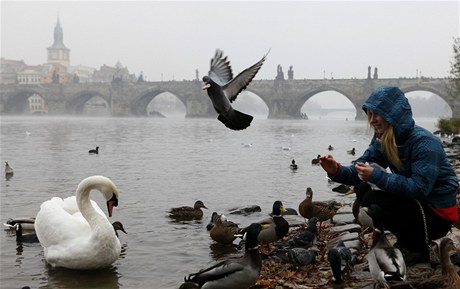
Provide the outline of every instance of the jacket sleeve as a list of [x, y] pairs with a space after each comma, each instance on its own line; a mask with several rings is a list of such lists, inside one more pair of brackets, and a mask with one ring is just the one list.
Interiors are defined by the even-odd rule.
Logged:
[[424, 139], [416, 142], [410, 147], [405, 150], [411, 153], [403, 155], [407, 157], [400, 160], [403, 162], [402, 168], [397, 173], [389, 173], [375, 169], [371, 177], [371, 182], [375, 184], [381, 189], [387, 191], [392, 192], [404, 197], [415, 198], [424, 198], [432, 191], [436, 181], [440, 172], [442, 152], [438, 151], [443, 148], [429, 139]]
[[338, 174], [332, 177], [331, 176], [331, 180], [337, 182], [350, 185], [357, 185], [362, 182], [359, 178], [357, 172], [355, 168], [355, 164], [359, 162], [363, 162], [376, 163], [382, 167], [387, 169], [387, 163], [380, 149], [380, 144], [376, 138], [374, 137], [369, 146], [363, 154], [362, 156], [352, 162], [350, 166], [340, 165], [340, 169]]

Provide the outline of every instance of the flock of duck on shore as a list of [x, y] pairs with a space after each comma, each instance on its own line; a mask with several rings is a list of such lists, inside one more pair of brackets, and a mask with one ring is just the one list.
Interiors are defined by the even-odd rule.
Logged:
[[[308, 186], [305, 199], [299, 203], [298, 212], [308, 223], [293, 235], [287, 238], [290, 226], [284, 214], [298, 214], [294, 209], [289, 209], [289, 213], [280, 200], [275, 201], [270, 216], [242, 227], [228, 219], [225, 215], [214, 212], [207, 227], [211, 239], [218, 244], [229, 246], [244, 246], [244, 254], [239, 258], [231, 258], [186, 276], [179, 288], [250, 288], [258, 281], [262, 267], [262, 256], [279, 259], [290, 264], [296, 269], [316, 262], [319, 250], [315, 245], [323, 228], [322, 223], [331, 220], [343, 204], [333, 201], [325, 202], [313, 201], [313, 190]], [[89, 193], [93, 188], [102, 192], [110, 208], [117, 205], [118, 192], [115, 185], [108, 178], [101, 176], [93, 176], [85, 179], [78, 186], [76, 195], [65, 199], [54, 198], [42, 204], [36, 218], [22, 218], [10, 219], [4, 224], [16, 232], [16, 242], [40, 242], [44, 248], [46, 261], [53, 266], [64, 267], [72, 269], [95, 269], [111, 265], [120, 255], [121, 247], [117, 231], [126, 233], [121, 222], [110, 223], [105, 215], [95, 202], [89, 199]], [[460, 278], [450, 258], [450, 254], [457, 250], [452, 240], [448, 238], [443, 239], [440, 246], [440, 255], [442, 274], [420, 281], [405, 282], [406, 276], [406, 267], [401, 252], [390, 243], [386, 237], [382, 226], [380, 209], [376, 206], [361, 209], [355, 201], [353, 205], [353, 213], [356, 222], [362, 226], [363, 232], [370, 227], [373, 231], [372, 245], [366, 257], [370, 274], [379, 288], [398, 288], [460, 288]], [[356, 260], [350, 249], [341, 240], [333, 247], [327, 249], [327, 258], [332, 273], [330, 283], [341, 284], [350, 273]], [[184, 206], [169, 209], [168, 214], [170, 218], [181, 221], [202, 219], [205, 204], [199, 200], [192, 207]], [[69, 225], [76, 229], [70, 239], [55, 232], [60, 229], [64, 232]], [[62, 214], [63, 207], [73, 212], [73, 218], [77, 220], [67, 220]], [[13, 168], [5, 161], [5, 177], [10, 178], [14, 173]], [[95, 252], [94, 256], [84, 259], [79, 258], [79, 253], [88, 251]], [[108, 251], [101, 251], [97, 246], [103, 242], [110, 244]], [[290, 166], [294, 171], [298, 167], [293, 159]], [[446, 144], [446, 148], [456, 149], [456, 144]], [[318, 158], [314, 158], [311, 165], [319, 165]], [[347, 193], [355, 193], [352, 187], [346, 187]], [[96, 219], [89, 227], [85, 220]], [[87, 153], [98, 154], [99, 147]], [[103, 260], [100, 256], [112, 256]], [[354, 148], [347, 153], [355, 154]], [[87, 225], [80, 225], [83, 220]], [[329, 145], [329, 151], [334, 149]]]

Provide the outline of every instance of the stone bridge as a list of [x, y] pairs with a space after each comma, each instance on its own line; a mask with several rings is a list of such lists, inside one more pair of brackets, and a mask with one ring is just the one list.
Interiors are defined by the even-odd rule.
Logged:
[[[87, 101], [96, 96], [103, 98], [108, 103], [110, 114], [114, 116], [147, 116], [147, 105], [159, 94], [168, 92], [176, 96], [184, 105], [186, 109], [186, 117], [216, 117], [211, 101], [202, 89], [203, 82], [197, 80], [189, 81], [150, 82], [128, 83], [123, 82], [105, 83], [78, 83], [22, 85], [14, 84], [0, 85], [0, 111], [3, 115], [27, 112], [29, 97], [34, 94], [41, 95], [48, 107], [48, 114], [81, 114]], [[254, 93], [267, 105], [269, 112], [268, 118], [277, 119], [292, 119], [301, 117], [301, 108], [308, 99], [316, 94], [326, 91], [335, 91], [343, 95], [350, 100], [358, 113], [356, 118], [361, 119], [365, 118], [361, 108], [363, 102], [375, 88], [384, 85], [398, 86], [406, 93], [413, 91], [427, 91], [435, 94], [443, 98], [453, 111], [453, 116], [460, 117], [460, 97], [452, 97], [448, 95], [448, 79], [418, 78], [400, 78], [396, 79], [350, 79], [292, 80], [253, 80], [248, 87], [247, 91]]]

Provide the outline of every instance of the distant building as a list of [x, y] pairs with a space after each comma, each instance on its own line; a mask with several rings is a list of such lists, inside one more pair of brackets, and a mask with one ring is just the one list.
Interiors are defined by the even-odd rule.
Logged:
[[17, 83], [17, 73], [23, 70], [26, 66], [23, 60], [9, 60], [2, 57], [0, 60], [0, 83], [5, 84], [13, 84]]
[[93, 82], [93, 75], [96, 70], [95, 68], [87, 66], [79, 65], [77, 66], [72, 66], [68, 67], [67, 72], [72, 75], [73, 79], [73, 83], [74, 82], [84, 83]]
[[122, 66], [120, 62], [117, 62], [114, 68], [106, 65], [101, 66], [99, 70], [94, 71], [93, 78], [93, 82], [134, 82], [137, 80], [134, 74], [130, 74], [127, 68]]
[[30, 113], [35, 114], [44, 114], [48, 113], [48, 107], [45, 101], [41, 96], [37, 94], [32, 94], [28, 99], [29, 105], [29, 109]]
[[48, 52], [48, 58], [47, 62], [51, 64], [59, 64], [67, 68], [70, 64], [70, 50], [64, 45], [63, 40], [63, 31], [58, 17], [56, 25], [54, 31], [54, 41], [51, 46], [47, 48]]
[[38, 66], [27, 66], [21, 71], [17, 73], [17, 83], [20, 84], [38, 84], [42, 82], [43, 67], [40, 65]]
[[127, 68], [122, 66], [120, 62], [117, 62], [114, 67], [104, 65], [98, 70], [92, 67], [82, 65], [70, 66], [70, 51], [63, 42], [64, 35], [58, 16], [54, 31], [52, 45], [47, 48], [47, 63], [34, 66], [26, 65], [23, 60], [8, 60], [2, 57], [0, 71], [0, 82], [3, 84], [26, 84], [49, 83], [71, 83], [106, 82], [136, 82], [138, 80], [135, 74], [130, 74]]

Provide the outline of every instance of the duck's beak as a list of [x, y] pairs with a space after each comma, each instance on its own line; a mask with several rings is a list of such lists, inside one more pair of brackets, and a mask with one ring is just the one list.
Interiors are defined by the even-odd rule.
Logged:
[[118, 200], [114, 193], [111, 199], [107, 201], [107, 205], [109, 217], [113, 216], [112, 215], [113, 207], [119, 206], [118, 205]]
[[287, 211], [284, 206], [284, 205], [280, 207], [280, 211], [283, 213]]
[[208, 83], [206, 83], [203, 87], [203, 88], [201, 89], [206, 90], [210, 87], [212, 86]]

